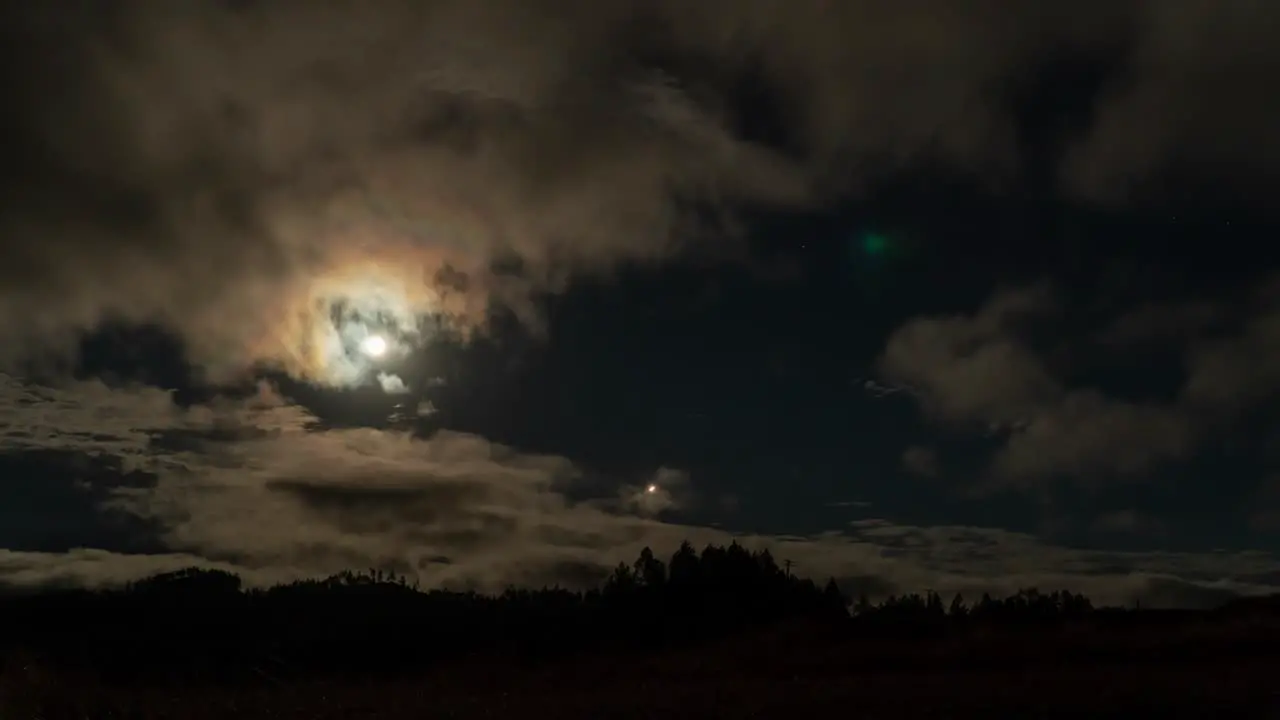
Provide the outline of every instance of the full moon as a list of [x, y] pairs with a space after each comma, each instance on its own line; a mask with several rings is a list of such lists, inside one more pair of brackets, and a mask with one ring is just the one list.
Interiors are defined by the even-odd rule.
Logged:
[[375, 358], [383, 356], [387, 350], [387, 342], [383, 337], [376, 335], [371, 335], [363, 340], [360, 345], [361, 351], [367, 355]]

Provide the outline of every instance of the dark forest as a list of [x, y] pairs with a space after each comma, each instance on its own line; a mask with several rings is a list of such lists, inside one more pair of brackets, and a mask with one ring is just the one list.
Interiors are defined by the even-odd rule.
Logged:
[[[1192, 667], [1200, 681], [1214, 683], [1212, 665], [1231, 674], [1231, 693], [1254, 677], [1253, 694], [1231, 695], [1242, 707], [1267, 701], [1260, 675], [1237, 674], [1275, 662], [1280, 611], [1274, 597], [1239, 600], [1209, 612], [1096, 607], [1082, 594], [1027, 588], [1007, 598], [946, 598], [929, 591], [879, 599], [845, 596], [833, 579], [823, 584], [794, 575], [766, 551], [753, 552], [737, 544], [696, 549], [687, 542], [666, 562], [646, 548], [632, 564], [621, 562], [599, 587], [582, 593], [561, 588], [511, 589], [497, 596], [416, 587], [400, 576], [374, 569], [261, 589], [246, 589], [233, 573], [195, 568], [157, 575], [112, 590], [51, 590], [6, 596], [0, 708], [41, 718], [68, 717], [242, 717], [415, 717], [419, 716], [486, 717], [501, 706], [518, 715], [539, 713], [513, 709], [516, 696], [543, 703], [601, 694], [603, 687], [631, 686], [630, 692], [609, 691], [605, 704], [645, 718], [657, 712], [703, 715], [714, 710], [680, 699], [679, 686], [729, 683], [737, 697], [725, 707], [754, 716], [834, 703], [852, 688], [870, 704], [919, 703], [923, 697], [879, 697], [905, 680], [948, 677], [947, 688], [932, 688], [936, 700], [965, 687], [966, 705], [946, 699], [951, 711], [991, 709], [1013, 675], [1061, 679], [1075, 673], [1153, 672], [1161, 683]], [[1058, 703], [1040, 689], [1025, 687], [1027, 707]], [[403, 707], [406, 714], [358, 714], [375, 708]], [[1127, 706], [1106, 695], [1109, 710]], [[1125, 693], [1145, 687], [1129, 678]], [[806, 687], [807, 697], [797, 699], [794, 687]], [[640, 688], [644, 703], [628, 698]], [[565, 708], [547, 716], [573, 715]]]

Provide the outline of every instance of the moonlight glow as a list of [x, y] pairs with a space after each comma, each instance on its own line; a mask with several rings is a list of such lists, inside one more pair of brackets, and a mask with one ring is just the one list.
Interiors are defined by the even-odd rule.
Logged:
[[376, 358], [382, 357], [388, 349], [387, 342], [382, 336], [376, 335], [371, 335], [362, 341], [360, 347], [362, 352], [371, 357]]
[[398, 388], [403, 388], [402, 378], [383, 377], [385, 360], [404, 360], [430, 340], [429, 332], [435, 327], [433, 318], [441, 309], [438, 298], [429, 284], [423, 282], [421, 264], [417, 273], [403, 270], [414, 265], [406, 261], [398, 270], [389, 263], [369, 262], [336, 265], [328, 271], [300, 281], [279, 332], [281, 344], [289, 351], [287, 369], [294, 376], [336, 387], [353, 387], [391, 382]]

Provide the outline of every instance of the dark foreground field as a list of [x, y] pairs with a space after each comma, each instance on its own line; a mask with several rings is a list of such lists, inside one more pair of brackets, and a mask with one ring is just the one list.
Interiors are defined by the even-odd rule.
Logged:
[[[819, 717], [834, 713], [846, 718], [957, 717], [1280, 717], [1280, 649], [1203, 647], [1144, 642], [1141, 649], [1118, 653], [1065, 651], [1060, 656], [1044, 644], [1035, 653], [1003, 657], [955, 643], [949, 647], [919, 643], [893, 654], [881, 668], [864, 642], [813, 638], [814, 627], [724, 641], [708, 647], [630, 657], [616, 654], [549, 660], [476, 657], [412, 672], [278, 677], [288, 668], [250, 668], [244, 677], [230, 682], [184, 677], [114, 685], [85, 673], [45, 666], [32, 657], [11, 657], [0, 683], [0, 718], [77, 718], [459, 718], [522, 717], [541, 718]], [[779, 646], [794, 642], [793, 653]]]

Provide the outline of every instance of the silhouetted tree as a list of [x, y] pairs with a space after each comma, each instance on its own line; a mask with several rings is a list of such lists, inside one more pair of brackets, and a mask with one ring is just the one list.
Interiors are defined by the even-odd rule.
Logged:
[[871, 602], [865, 593], [860, 593], [854, 605], [854, 615], [867, 615], [874, 611], [875, 607]]
[[651, 548], [646, 546], [641, 552], [634, 566], [635, 575], [644, 586], [652, 588], [659, 589], [665, 586], [667, 578], [665, 564], [656, 558]]
[[823, 593], [823, 598], [825, 603], [831, 610], [847, 615], [849, 602], [848, 599], [840, 589], [834, 578], [830, 578], [824, 588]]
[[635, 571], [625, 563], [619, 563], [604, 584], [604, 595], [608, 598], [626, 598], [633, 594], [638, 586]]
[[698, 584], [700, 567], [698, 553], [688, 541], [684, 541], [671, 558], [669, 574], [671, 585], [682, 588], [690, 588]]

